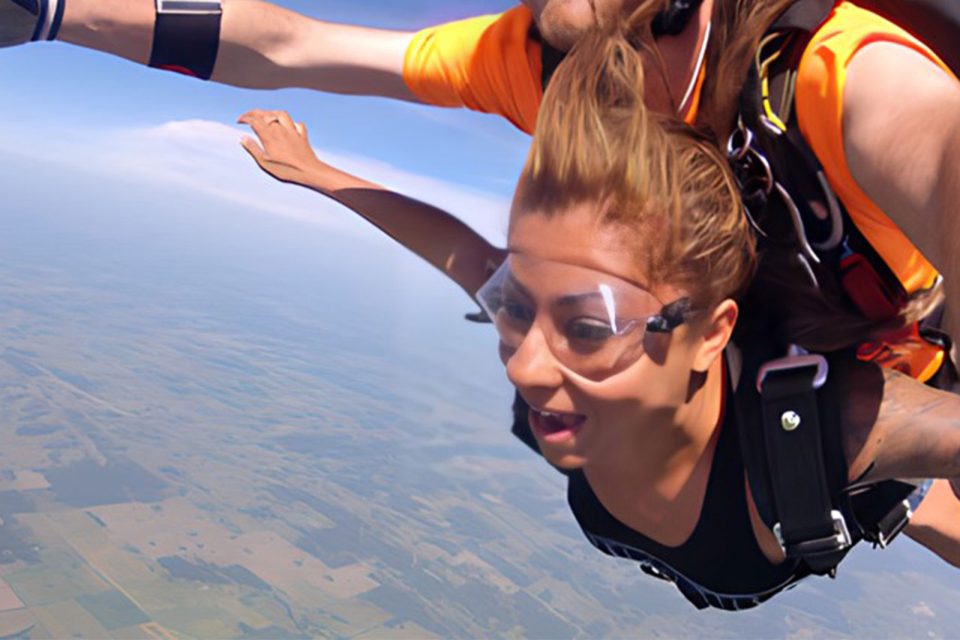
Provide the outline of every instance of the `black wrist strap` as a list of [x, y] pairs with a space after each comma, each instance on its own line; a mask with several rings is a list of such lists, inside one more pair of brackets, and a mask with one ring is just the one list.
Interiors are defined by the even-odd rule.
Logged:
[[158, 0], [153, 44], [149, 66], [176, 72], [206, 80], [212, 76], [218, 53], [222, 14], [221, 3], [217, 0]]

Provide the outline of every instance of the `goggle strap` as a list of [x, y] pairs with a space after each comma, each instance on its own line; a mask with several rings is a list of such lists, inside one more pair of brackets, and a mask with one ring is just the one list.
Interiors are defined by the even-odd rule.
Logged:
[[664, 306], [660, 314], [651, 317], [647, 320], [646, 329], [648, 332], [659, 333], [670, 333], [678, 326], [684, 323], [686, 317], [689, 313], [691, 308], [691, 302], [689, 298], [685, 297], [677, 300]]

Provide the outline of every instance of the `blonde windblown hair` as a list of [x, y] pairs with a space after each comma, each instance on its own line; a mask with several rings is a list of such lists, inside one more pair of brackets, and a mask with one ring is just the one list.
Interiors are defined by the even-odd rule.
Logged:
[[598, 203], [602, 222], [621, 225], [634, 246], [649, 282], [676, 285], [688, 292], [696, 306], [704, 308], [743, 292], [753, 273], [755, 260], [753, 232], [742, 210], [736, 184], [716, 144], [675, 119], [651, 112], [644, 104], [644, 64], [636, 42], [630, 42], [625, 23], [585, 37], [569, 55], [553, 77], [540, 109], [534, 140], [515, 196], [515, 212], [534, 211], [549, 215], [583, 202]]

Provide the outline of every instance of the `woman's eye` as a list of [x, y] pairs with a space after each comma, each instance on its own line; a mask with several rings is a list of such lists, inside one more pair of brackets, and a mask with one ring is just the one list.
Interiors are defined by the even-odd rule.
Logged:
[[573, 340], [602, 341], [614, 336], [614, 332], [611, 326], [607, 322], [592, 318], [577, 318], [568, 322], [566, 326], [566, 334], [568, 339]]
[[506, 300], [502, 307], [502, 311], [512, 320], [516, 322], [528, 324], [533, 321], [534, 313], [532, 309], [527, 305], [514, 301]]

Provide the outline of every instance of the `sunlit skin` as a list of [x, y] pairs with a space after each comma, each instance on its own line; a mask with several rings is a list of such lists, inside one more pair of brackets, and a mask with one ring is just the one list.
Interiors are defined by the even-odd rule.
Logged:
[[[645, 344], [647, 352], [625, 370], [601, 381], [586, 380], [557, 362], [536, 323], [517, 350], [504, 352], [507, 376], [530, 406], [542, 411], [585, 416], [582, 425], [559, 440], [532, 429], [545, 459], [563, 469], [583, 469], [600, 501], [627, 524], [668, 541], [682, 542], [696, 524], [706, 485], [722, 397], [722, 353], [737, 317], [737, 305], [728, 299], [668, 334], [649, 334]], [[514, 212], [508, 237], [511, 255], [558, 263], [558, 277], [564, 265], [582, 266], [636, 283], [664, 301], [674, 300], [686, 293], [668, 284], [648, 283], [636, 261], [637, 250], [621, 240], [633, 236], [624, 228], [599, 222], [596, 205], [582, 204], [548, 217], [536, 212]], [[544, 269], [523, 269], [524, 260], [517, 260], [514, 274], [527, 290], [555, 294], [559, 280]]]
[[568, 50], [588, 31], [599, 23], [609, 24], [620, 15], [626, 15], [641, 4], [642, 0], [522, 0], [523, 4], [531, 10], [542, 36], [555, 47], [561, 50]]

